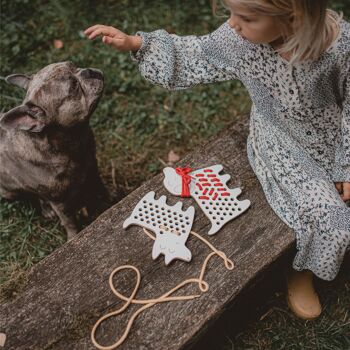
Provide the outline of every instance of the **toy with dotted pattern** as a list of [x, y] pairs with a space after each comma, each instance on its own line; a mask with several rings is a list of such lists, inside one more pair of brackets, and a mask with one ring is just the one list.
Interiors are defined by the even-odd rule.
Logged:
[[168, 265], [173, 259], [179, 259], [188, 262], [192, 259], [191, 251], [185, 245], [193, 224], [195, 210], [192, 205], [185, 211], [182, 210], [182, 203], [178, 202], [173, 206], [166, 205], [166, 196], [162, 195], [159, 199], [155, 199], [155, 192], [151, 191], [146, 194], [138, 203], [134, 209], [130, 217], [125, 220], [122, 228], [126, 228], [130, 225], [135, 224], [145, 228], [154, 232], [156, 236], [152, 251], [152, 257], [154, 260], [162, 253], [165, 257], [165, 264]]
[[[212, 166], [193, 171], [187, 174], [191, 177], [188, 187], [190, 196], [194, 198], [200, 207], [211, 222], [212, 226], [208, 233], [210, 235], [217, 233], [226, 223], [240, 215], [249, 208], [251, 202], [247, 199], [241, 201], [236, 198], [242, 193], [241, 188], [229, 189], [226, 184], [231, 175], [226, 174], [222, 175], [218, 174], [224, 169], [222, 165], [218, 164]], [[171, 193], [178, 196], [182, 194], [183, 186], [183, 177], [177, 173], [176, 170], [170, 167], [163, 168], [164, 176], [164, 187]]]

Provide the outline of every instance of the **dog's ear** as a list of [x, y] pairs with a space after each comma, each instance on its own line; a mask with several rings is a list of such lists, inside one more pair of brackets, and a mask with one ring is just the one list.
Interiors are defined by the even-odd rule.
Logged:
[[13, 74], [6, 77], [5, 80], [8, 83], [22, 88], [26, 90], [31, 79], [29, 76], [22, 74]]
[[4, 129], [9, 130], [21, 130], [33, 132], [37, 133], [42, 131], [45, 126], [45, 124], [43, 121], [39, 120], [32, 115], [31, 111], [27, 105], [21, 105], [16, 107], [1, 116], [0, 120], [0, 124]]

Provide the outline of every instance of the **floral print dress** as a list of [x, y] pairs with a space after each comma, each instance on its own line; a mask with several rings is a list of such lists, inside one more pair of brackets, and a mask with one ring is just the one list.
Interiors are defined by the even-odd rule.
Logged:
[[291, 66], [268, 44], [253, 44], [236, 33], [226, 22], [211, 34], [200, 36], [179, 36], [160, 30], [148, 33], [137, 32], [142, 38], [142, 47], [135, 53], [131, 53], [132, 60], [138, 62], [141, 75], [151, 82], [171, 90], [185, 89], [199, 84], [238, 79], [245, 85], [253, 102], [250, 117], [250, 128], [247, 144], [248, 160], [261, 185], [267, 200], [273, 210], [296, 234], [297, 253], [293, 262], [293, 268], [297, 270], [309, 269], [322, 280], [333, 280], [337, 274], [350, 242], [350, 208], [341, 198], [333, 182], [350, 182], [350, 24], [342, 18], [338, 37], [333, 43], [316, 61], [299, 63]]

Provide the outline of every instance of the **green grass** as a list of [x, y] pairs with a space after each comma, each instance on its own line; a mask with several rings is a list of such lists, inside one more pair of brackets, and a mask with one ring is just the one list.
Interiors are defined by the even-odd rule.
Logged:
[[[251, 103], [247, 92], [239, 81], [235, 81], [197, 87], [190, 90], [170, 92], [145, 82], [140, 76], [136, 65], [130, 61], [129, 53], [119, 53], [101, 44], [99, 40], [92, 42], [83, 37], [82, 31], [92, 24], [101, 23], [115, 26], [131, 34], [139, 30], [150, 31], [161, 28], [181, 35], [206, 33], [216, 28], [223, 20], [212, 15], [208, 0], [187, 1], [183, 0], [157, 0], [144, 1], [130, 0], [77, 1], [1, 0], [1, 24], [0, 41], [1, 56], [0, 77], [13, 73], [32, 73], [51, 63], [70, 59], [79, 66], [100, 68], [104, 71], [106, 79], [105, 93], [91, 121], [97, 142], [97, 156], [102, 177], [111, 192], [118, 191], [128, 193], [161, 170], [167, 160], [168, 151], [173, 150], [182, 157], [197, 145], [232, 122], [238, 114], [249, 112]], [[56, 221], [49, 221], [42, 218], [36, 206], [31, 203], [0, 200], [0, 281], [3, 296], [8, 297], [17, 292], [25, 282], [25, 272], [34, 264], [65, 242], [65, 233]], [[226, 338], [218, 339], [218, 349], [258, 349], [283, 348], [283, 334], [287, 337], [287, 344], [293, 344], [298, 334], [305, 339], [304, 348], [311, 349], [315, 341], [298, 320], [290, 324], [286, 306], [282, 303], [277, 309], [264, 319], [264, 323], [254, 323], [247, 331], [232, 339], [234, 348]], [[346, 345], [343, 324], [349, 321], [348, 315], [344, 314], [349, 302], [342, 289], [349, 290], [348, 277], [339, 284], [330, 284], [332, 292], [340, 297], [331, 300], [329, 310], [314, 330], [320, 345], [314, 349], [337, 349], [331, 340], [336, 336]], [[7, 85], [2, 78], [0, 85], [0, 110], [5, 111], [19, 104], [24, 95], [23, 91]], [[332, 2], [332, 8], [342, 9], [349, 18], [350, 6], [345, 0]], [[52, 41], [56, 39], [63, 40], [63, 49], [55, 49]], [[262, 345], [261, 341], [274, 345]]]

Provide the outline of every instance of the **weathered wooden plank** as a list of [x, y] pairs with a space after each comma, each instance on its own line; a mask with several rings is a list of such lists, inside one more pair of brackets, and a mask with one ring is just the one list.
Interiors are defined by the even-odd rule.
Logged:
[[[193, 237], [189, 238], [187, 245], [194, 255], [191, 263], [176, 261], [166, 268], [163, 257], [154, 262], [151, 257], [152, 241], [143, 233], [141, 228], [132, 225], [126, 232], [122, 227], [123, 221], [128, 217], [139, 199], [150, 190], [154, 190], [158, 196], [165, 194], [170, 205], [176, 203], [179, 199], [168, 194], [162, 185], [163, 175], [159, 174], [126, 197], [103, 214], [75, 238], [33, 267], [28, 276], [28, 282], [22, 293], [14, 300], [7, 301], [0, 306], [0, 330], [7, 334], [6, 349], [26, 350], [33, 349], [95, 349], [90, 340], [91, 327], [99, 317], [121, 305], [109, 289], [108, 278], [111, 271], [120, 265], [131, 264], [139, 268], [142, 275], [141, 288], [137, 295], [137, 299], [158, 297], [186, 278], [197, 277], [204, 258], [211, 252], [205, 245]], [[197, 149], [183, 160], [179, 166], [189, 165], [198, 168], [218, 163], [223, 165], [225, 171], [231, 175], [230, 188], [241, 187], [243, 191], [239, 199], [249, 198], [253, 204], [246, 212], [228, 224], [215, 236], [206, 236], [210, 223], [191, 198], [185, 200], [184, 209], [191, 205], [197, 206], [193, 230], [203, 235], [217, 248], [224, 251], [237, 267], [232, 271], [226, 270], [221, 260], [216, 257], [210, 262], [205, 278], [211, 288], [198, 299], [190, 301], [179, 301], [161, 304], [147, 310], [138, 317], [127, 340], [121, 345], [119, 349], [175, 349], [186, 348], [197, 335], [232, 303], [243, 288], [293, 245], [295, 237], [292, 231], [279, 219], [268, 205], [260, 186], [248, 162], [246, 152], [249, 119], [244, 115], [239, 121]], [[130, 315], [140, 306], [132, 306], [125, 314], [108, 320], [100, 327], [97, 338], [101, 344], [111, 344], [122, 334]], [[117, 278], [119, 291], [128, 296], [134, 287], [135, 275], [125, 274]], [[192, 285], [184, 290], [189, 294], [198, 294], [198, 286]]]

